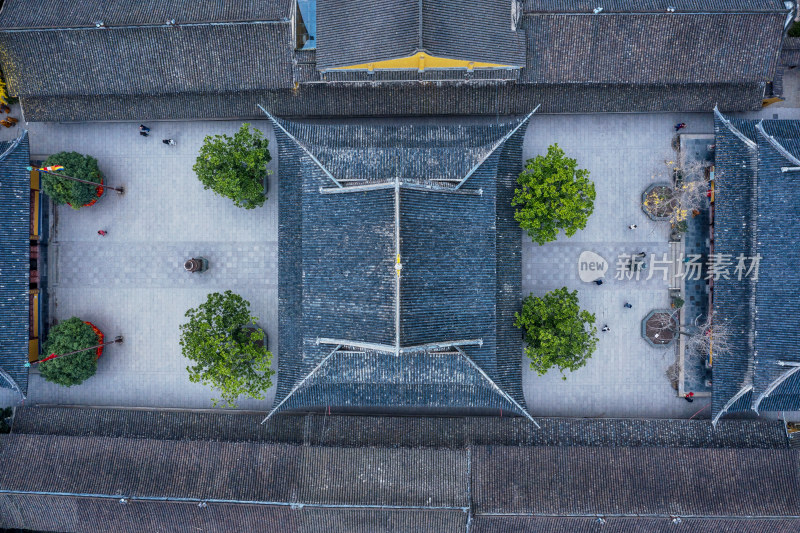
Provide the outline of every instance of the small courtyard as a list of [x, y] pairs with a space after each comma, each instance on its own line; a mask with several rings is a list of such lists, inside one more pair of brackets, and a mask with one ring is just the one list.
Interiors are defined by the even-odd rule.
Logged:
[[[108, 184], [126, 186], [123, 197], [109, 191], [95, 206], [77, 211], [59, 206], [49, 247], [49, 284], [51, 320], [79, 316], [94, 323], [109, 336], [124, 335], [125, 343], [108, 347], [98, 364], [98, 373], [81, 385], [67, 388], [48, 383], [32, 372], [27, 403], [49, 404], [210, 409], [213, 390], [189, 381], [177, 339], [185, 311], [201, 302], [209, 292], [231, 289], [251, 302], [251, 310], [268, 335], [274, 368], [278, 367], [277, 148], [269, 121], [255, 121], [250, 124], [267, 134], [272, 155], [269, 200], [261, 209], [244, 210], [202, 188], [191, 169], [205, 135], [236, 132], [241, 122], [151, 122], [151, 137], [139, 137], [136, 123], [29, 124], [33, 160], [60, 151], [76, 151], [97, 157]], [[652, 183], [654, 170], [670, 155], [675, 122], [685, 121], [689, 134], [713, 131], [711, 115], [632, 114], [628, 115], [534, 115], [527, 129], [523, 150], [524, 158], [534, 157], [555, 142], [589, 172], [598, 192], [594, 211], [585, 230], [539, 247], [522, 233], [522, 293], [538, 295], [563, 286], [578, 290], [581, 306], [596, 315], [599, 343], [588, 364], [562, 380], [557, 369], [538, 377], [521, 356], [526, 403], [533, 416], [676, 418], [693, 416], [708, 402], [704, 397], [688, 404], [671, 385], [665, 370], [675, 362], [674, 343], [661, 348], [648, 344], [641, 336], [641, 322], [649, 311], [670, 306], [669, 284], [658, 271], [651, 279], [615, 279], [618, 254], [670, 255], [668, 223], [651, 221], [641, 209], [642, 191]], [[583, 250], [597, 253], [609, 263], [602, 285], [579, 281], [577, 260]], [[201, 275], [184, 272], [183, 261], [198, 255], [208, 258], [211, 267]], [[238, 409], [267, 411], [273, 402], [274, 386], [263, 401], [240, 399]], [[177, 146], [162, 145], [160, 138], [175, 138]]]

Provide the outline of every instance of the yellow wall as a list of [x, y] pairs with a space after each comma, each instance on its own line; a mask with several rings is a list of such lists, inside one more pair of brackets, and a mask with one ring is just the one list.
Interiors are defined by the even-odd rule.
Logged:
[[423, 52], [419, 52], [411, 56], [388, 60], [370, 63], [366, 63], [344, 67], [339, 67], [333, 70], [368, 70], [395, 69], [399, 70], [406, 69], [416, 69], [421, 71], [428, 68], [441, 69], [460, 69], [485, 68], [509, 68], [511, 65], [505, 65], [444, 58], [429, 55]]

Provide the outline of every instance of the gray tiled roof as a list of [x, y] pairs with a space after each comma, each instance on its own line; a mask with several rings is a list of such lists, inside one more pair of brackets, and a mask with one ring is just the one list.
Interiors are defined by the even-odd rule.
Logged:
[[[281, 368], [276, 399], [279, 410], [325, 406], [373, 406], [482, 407], [523, 413], [499, 390], [498, 386], [521, 404], [521, 342], [517, 331], [502, 325], [519, 306], [519, 234], [510, 204], [499, 201], [511, 193], [521, 157], [521, 129], [509, 139], [505, 139], [520, 122], [485, 126], [438, 126], [405, 124], [397, 126], [333, 125], [278, 122], [277, 134], [281, 164], [281, 212], [279, 216]], [[397, 179], [403, 182], [397, 187], [323, 195], [319, 189], [337, 186], [300, 146], [311, 152], [335, 180], [361, 179], [376, 183]], [[434, 178], [462, 179], [476, 168], [460, 193], [448, 192]], [[420, 345], [470, 340], [471, 345], [442, 354]], [[398, 252], [404, 268], [398, 282], [394, 266]], [[335, 355], [336, 343], [351, 348]], [[427, 187], [420, 191], [406, 186]], [[319, 341], [336, 338], [337, 343]]]
[[[731, 328], [731, 353], [715, 355], [713, 405], [714, 417], [729, 412], [754, 409], [763, 411], [800, 410], [800, 373], [792, 366], [783, 366], [781, 362], [800, 363], [800, 334], [796, 329], [797, 291], [800, 275], [791, 265], [800, 260], [800, 252], [790, 244], [792, 236], [800, 235], [800, 223], [796, 215], [796, 172], [781, 172], [781, 167], [797, 167], [800, 154], [800, 121], [763, 121], [733, 120], [728, 123], [718, 112], [715, 118], [716, 145], [715, 252], [734, 255], [761, 256], [757, 279], [752, 276], [739, 280], [737, 276], [716, 281], [714, 292], [714, 319]], [[737, 393], [743, 393], [740, 399], [729, 405]]]
[[[715, 113], [715, 203], [714, 228], [715, 252], [720, 254], [753, 256], [754, 252], [754, 234], [756, 210], [753, 206], [753, 192], [756, 187], [754, 166], [757, 150], [749, 135], [755, 135], [751, 123], [734, 119], [727, 125], [722, 114]], [[749, 279], [739, 280], [727, 280], [721, 279], [715, 282], [713, 296], [713, 319], [725, 325], [731, 332], [729, 353], [714, 353], [713, 374], [712, 412], [715, 417], [725, 411], [750, 410], [750, 395], [733, 405], [725, 406], [747, 387], [752, 385], [752, 355], [753, 351], [752, 322], [755, 294]]]
[[472, 451], [472, 505], [477, 513], [524, 513], [555, 516], [639, 514], [651, 514], [730, 517], [746, 515], [779, 516], [788, 514], [797, 516], [800, 505], [800, 471], [796, 468], [800, 450], [713, 449], [627, 448], [476, 447]]
[[[217, 92], [289, 87], [293, 85], [292, 74], [293, 44], [291, 22], [204, 23], [172, 27], [167, 25], [45, 30], [0, 30], [0, 57], [10, 94], [30, 96], [161, 94], [210, 91]], [[42, 72], [58, 72], [58, 75], [42, 76]], [[5, 24], [2, 11], [0, 15], [0, 27]]]
[[679, 84], [675, 85], [523, 84], [489, 82], [452, 84], [442, 83], [361, 83], [301, 84], [298, 89], [213, 93], [184, 93], [164, 95], [49, 97], [21, 97], [26, 119], [33, 121], [133, 120], [235, 118], [263, 118], [258, 104], [283, 117], [325, 117], [503, 115], [525, 114], [537, 105], [541, 105], [539, 112], [550, 113], [637, 112], [707, 112], [717, 103], [722, 110], [760, 110], [765, 84]]
[[0, 511], [7, 513], [0, 520], [0, 525], [27, 530], [92, 533], [106, 532], [125, 533], [159, 532], [164, 533], [185, 533], [189, 531], [253, 533], [272, 532], [311, 533], [394, 533], [398, 532], [433, 533], [464, 532], [468, 515], [460, 510], [432, 510], [317, 508], [276, 505], [209, 504], [205, 507], [199, 507], [197, 502], [161, 501], [136, 500], [127, 505], [120, 505], [118, 498], [64, 497], [45, 495], [30, 495], [0, 494]]
[[204, 22], [269, 21], [287, 19], [292, 16], [292, 0], [228, 0], [221, 2], [214, 0], [195, 0], [188, 2], [181, 0], [108, 0], [77, 2], [64, 2], [60, 0], [37, 0], [35, 10], [27, 0], [6, 0], [3, 4], [1, 21], [4, 28], [49, 28], [94, 27], [99, 20], [107, 26], [162, 24], [173, 18], [177, 24]]
[[605, 516], [603, 525], [598, 523], [597, 517], [588, 517], [493, 516], [480, 515], [474, 518], [469, 531], [473, 533], [513, 533], [536, 532], [559, 533], [726, 533], [774, 533], [778, 531], [794, 531], [800, 528], [800, 520], [794, 518], [778, 519], [725, 518], [694, 518], [680, 517], [681, 522], [676, 525], [671, 517], [660, 517], [656, 518]]
[[786, 9], [782, 0], [603, 0], [599, 2], [595, 0], [524, 0], [524, 12], [591, 13], [598, 6], [603, 7], [603, 14], [620, 13], [665, 13], [669, 7], [674, 8], [676, 13], [711, 12], [781, 12], [786, 13]]
[[0, 340], [0, 369], [15, 382], [10, 384], [4, 376], [0, 375], [0, 387], [18, 388], [22, 394], [26, 394], [28, 382], [28, 369], [24, 366], [28, 361], [29, 313], [30, 179], [30, 173], [25, 169], [30, 163], [27, 131], [23, 131], [19, 138], [13, 141], [0, 142]]
[[[358, 531], [393, 531], [391, 524], [425, 532], [424, 524], [438, 525], [438, 531], [464, 531], [470, 518], [487, 531], [508, 531], [500, 526], [529, 525], [534, 518], [589, 520], [601, 515], [635, 521], [641, 531], [658, 519], [668, 521], [672, 515], [690, 516], [690, 520], [727, 520], [744, 532], [752, 520], [770, 519], [780, 526], [795, 524], [800, 510], [800, 474], [796, 467], [800, 450], [748, 449], [471, 446], [462, 449], [283, 445], [254, 442], [224, 442], [14, 434], [0, 436], [0, 527], [22, 527], [65, 531], [113, 531], [115, 523], [128, 528], [131, 520], [154, 531], [179, 531], [188, 519], [200, 524], [226, 523], [228, 530], [250, 531], [274, 524], [278, 530], [310, 531], [340, 520]], [[497, 525], [490, 513], [503, 513], [505, 522]], [[633, 524], [617, 531], [633, 531]]]
[[[705, 111], [717, 102], [722, 110], [757, 110], [767, 81], [773, 81], [786, 14], [779, 0], [679, 0], [676, 14], [663, 13], [662, 1], [612, 0], [601, 15], [585, 15], [583, 1], [527, 0], [525, 16], [519, 3], [502, 0], [428, 0], [424, 2], [377, 2], [333, 0], [319, 2], [320, 20], [317, 51], [296, 51], [291, 19], [293, 2], [287, 0], [180, 3], [176, 0], [117, 1], [64, 4], [47, 0], [36, 10], [22, 0], [8, 0], [0, 13], [0, 56], [11, 94], [22, 97], [26, 119], [37, 121], [238, 118], [257, 116], [256, 102], [285, 117], [507, 114], [520, 114], [541, 103], [541, 112], [592, 112]], [[329, 68], [335, 59], [347, 62], [384, 59], [422, 47], [430, 53], [524, 67], [510, 70], [377, 72], [330, 72], [321, 78], [318, 68]], [[91, 26], [102, 16], [105, 28]], [[40, 72], [58, 72], [59, 76], [42, 76]]]
[[410, 56], [419, 51], [425, 51], [433, 56], [514, 66], [524, 65], [524, 35], [516, 31], [516, 23], [514, 9], [515, 2], [510, 0], [470, 0], [466, 2], [453, 0], [403, 0], [399, 1], [341, 0], [329, 0], [318, 3], [317, 26], [317, 59], [320, 70]]
[[781, 41], [786, 12], [747, 13], [726, 13], [679, 15], [666, 13], [606, 15], [530, 14], [523, 16], [522, 29], [527, 35], [527, 61], [520, 78], [524, 83], [631, 83], [636, 84], [703, 83], [742, 83], [771, 81], [776, 67], [778, 51], [775, 44]]
[[351, 416], [336, 414], [277, 415], [261, 426], [263, 414], [257, 413], [175, 411], [52, 406], [17, 408], [12, 431], [19, 434], [116, 437], [173, 440], [212, 440], [238, 442], [264, 442], [318, 446], [338, 446], [433, 447], [462, 448], [472, 445], [547, 446], [725, 448], [789, 448], [783, 423], [777, 420], [747, 419], [720, 420], [714, 427], [709, 420], [537, 418], [539, 429], [520, 417], [479, 416], [457, 417], [378, 416]]
[[[775, 390], [770, 389], [783, 377], [797, 367], [781, 366], [778, 362], [791, 362], [800, 364], [800, 332], [798, 326], [800, 271], [793, 266], [800, 263], [800, 248], [790, 243], [800, 237], [800, 218], [798, 214], [800, 172], [782, 172], [780, 167], [797, 167], [800, 154], [800, 121], [765, 121], [757, 133], [758, 151], [758, 217], [756, 227], [757, 252], [762, 256], [756, 288], [755, 341], [754, 406], [761, 410], [800, 410], [800, 373], [788, 378]], [[794, 160], [789, 159], [777, 149], [786, 149]]]

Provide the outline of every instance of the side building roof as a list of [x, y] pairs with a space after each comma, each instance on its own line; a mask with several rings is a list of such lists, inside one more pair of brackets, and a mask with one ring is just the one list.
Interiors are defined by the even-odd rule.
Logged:
[[25, 366], [28, 360], [29, 319], [30, 221], [30, 172], [26, 169], [30, 162], [27, 130], [23, 132], [16, 140], [0, 142], [0, 340], [0, 387], [12, 388], [24, 396], [27, 392], [28, 370]]
[[281, 161], [281, 209], [279, 218], [281, 367], [276, 410], [313, 406], [452, 407], [483, 407], [525, 414], [521, 386], [520, 337], [511, 324], [520, 299], [520, 244], [510, 201], [521, 156], [521, 141], [527, 119], [507, 124], [483, 126], [440, 126], [405, 124], [397, 126], [332, 125], [275, 121]]
[[715, 281], [713, 301], [714, 321], [729, 329], [729, 352], [715, 354], [714, 373], [713, 411], [715, 419], [727, 412], [754, 410], [775, 411], [800, 409], [800, 334], [797, 330], [796, 310], [800, 300], [795, 289], [800, 282], [800, 275], [792, 265], [800, 259], [800, 252], [790, 244], [792, 236], [800, 235], [800, 226], [796, 214], [798, 180], [800, 176], [800, 121], [773, 121], [729, 120], [715, 110], [716, 158], [715, 193], [715, 252], [730, 255], [735, 261], [740, 254], [747, 258], [746, 267], [755, 269], [740, 278], [736, 275]]
[[682, 84], [701, 83], [747, 83], [771, 81], [775, 71], [786, 18], [786, 11], [781, 4], [780, 8], [756, 12], [724, 10], [699, 12], [639, 12], [617, 11], [605, 6], [597, 16], [590, 10], [581, 12], [539, 11], [526, 12], [520, 25], [527, 36], [526, 64], [520, 75], [520, 81], [526, 83]]
[[[800, 522], [800, 451], [777, 446], [772, 448], [704, 448], [701, 439], [683, 447], [700, 433], [713, 434], [707, 421], [665, 420], [546, 420], [542, 428], [566, 426], [575, 438], [557, 446], [513, 437], [539, 431], [512, 419], [470, 417], [466, 419], [394, 417], [276, 416], [264, 427], [252, 415], [231, 414], [59, 408], [24, 408], [10, 435], [0, 435], [0, 527], [63, 531], [185, 531], [186, 526], [243, 531], [333, 531], [364, 533], [410, 530], [424, 532], [595, 531], [597, 516], [605, 517], [604, 532], [675, 531], [674, 517], [683, 517], [679, 530], [696, 531], [766, 532], [766, 524], [778, 530], [794, 530]], [[481, 441], [445, 442], [435, 446], [397, 445], [391, 438], [414, 438], [416, 429], [434, 437], [457, 433], [460, 426]], [[758, 427], [783, 437], [780, 422], [724, 421], [719, 427], [732, 437]], [[260, 434], [283, 435], [282, 426], [305, 437], [295, 444], [260, 440]], [[232, 441], [227, 430], [219, 441], [211, 434], [220, 426], [257, 437], [249, 441]], [[627, 430], [650, 429], [637, 434], [654, 442], [617, 441]], [[330, 430], [346, 440], [314, 445], [314, 439]], [[597, 439], [596, 445], [573, 445], [588, 436]], [[200, 431], [183, 438], [187, 423]], [[172, 437], [164, 429], [178, 431]], [[196, 421], [207, 418], [202, 428]]]
[[[0, 58], [10, 94], [29, 97], [46, 96], [165, 94], [188, 92], [218, 92], [291, 87], [294, 34], [290, 7], [292, 3], [285, 0], [261, 2], [235, 2], [229, 7], [215, 7], [207, 0], [185, 10], [184, 2], [151, 0], [144, 5], [124, 0], [86, 4], [63, 11], [63, 2], [45, 0], [32, 9], [29, 2], [10, 0], [0, 9]], [[224, 20], [229, 16], [237, 17], [233, 20]]]
[[[427, 0], [423, 2], [319, 2], [318, 50], [296, 50], [294, 2], [283, 0], [184, 3], [177, 0], [116, 0], [64, 6], [59, 0], [42, 0], [33, 10], [25, 0], [7, 0], [0, 11], [0, 60], [12, 95], [20, 97], [27, 121], [121, 120], [258, 117], [257, 103], [284, 117], [525, 114], [536, 101], [547, 113], [703, 111], [717, 103], [724, 111], [759, 110], [768, 82], [773, 80], [788, 10], [777, 0], [682, 0], [677, 2], [617, 0], [603, 4], [601, 14], [593, 15], [595, 5], [579, 0], [529, 0], [524, 3], [508, 0]], [[338, 66], [405, 55], [418, 49], [449, 58], [508, 65], [514, 68], [356, 71], [334, 69]]]

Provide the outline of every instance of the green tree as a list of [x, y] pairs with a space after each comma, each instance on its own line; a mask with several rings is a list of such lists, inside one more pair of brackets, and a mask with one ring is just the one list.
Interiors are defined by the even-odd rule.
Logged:
[[193, 168], [205, 189], [210, 189], [222, 196], [232, 199], [236, 206], [251, 209], [263, 205], [267, 198], [265, 193], [264, 180], [268, 174], [267, 165], [271, 158], [268, 148], [268, 141], [258, 129], [249, 130], [249, 124], [245, 123], [233, 137], [218, 135], [205, 137], [200, 153]]
[[570, 292], [564, 287], [550, 292], [541, 297], [536, 297], [531, 294], [524, 299], [522, 311], [515, 314], [515, 326], [522, 330], [526, 344], [525, 353], [531, 360], [530, 368], [543, 376], [553, 366], [558, 367], [565, 379], [564, 370], [574, 371], [584, 366], [594, 351], [597, 343], [597, 330], [595, 326], [595, 315], [579, 308], [577, 291]]
[[[97, 187], [90, 185], [58, 177], [48, 173], [40, 173], [43, 192], [53, 201], [58, 204], [71, 204], [73, 209], [79, 209], [97, 197]], [[56, 172], [72, 177], [101, 184], [102, 175], [98, 166], [98, 162], [95, 158], [74, 152], [61, 152], [50, 156], [44, 161], [43, 166], [63, 165], [64, 169]]]
[[515, 218], [532, 239], [540, 245], [556, 239], [559, 229], [563, 229], [568, 238], [574, 235], [578, 229], [584, 229], [589, 217], [592, 213], [596, 196], [593, 182], [588, 179], [589, 171], [584, 169], [577, 169], [577, 160], [566, 157], [564, 151], [555, 144], [549, 147], [546, 156], [539, 155], [527, 161], [525, 168], [518, 178], [512, 205], [518, 207], [515, 212]]
[[[92, 349], [69, 355], [64, 355], [39, 364], [38, 368], [42, 376], [48, 381], [65, 386], [77, 385], [94, 375], [97, 369], [97, 361], [96, 350]], [[47, 356], [51, 354], [63, 354], [92, 347], [99, 343], [98, 336], [91, 327], [76, 316], [54, 325], [49, 331], [46, 341], [43, 345], [43, 353]]]
[[[252, 327], [258, 319], [250, 315], [249, 302], [229, 290], [224, 293], [210, 293], [206, 302], [201, 304], [195, 309], [189, 309], [185, 315], [190, 321], [180, 326], [181, 332], [180, 342], [183, 355], [197, 364], [187, 368], [191, 382], [199, 382], [219, 389], [222, 401], [229, 407], [235, 407], [235, 400], [243, 394], [256, 399], [264, 399], [263, 392], [272, 385], [271, 377], [274, 373], [270, 367], [272, 355], [267, 349], [263, 330]], [[219, 400], [211, 399], [215, 407]]]

